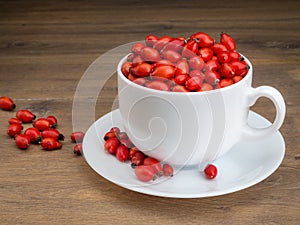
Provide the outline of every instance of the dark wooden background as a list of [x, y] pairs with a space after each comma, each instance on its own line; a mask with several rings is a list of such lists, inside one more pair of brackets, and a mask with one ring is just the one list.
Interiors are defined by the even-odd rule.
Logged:
[[[14, 116], [14, 112], [0, 111], [0, 224], [221, 224], [300, 224], [300, 162], [299, 121], [300, 41], [300, 1], [294, 1], [179, 1], [175, 0], [155, 1], [90, 1], [86, 0], [54, 1], [22, 1], [0, 0], [0, 95], [6, 95], [14, 98], [18, 109], [30, 109], [40, 117], [52, 114], [59, 118], [59, 129], [66, 137], [61, 151], [47, 152], [41, 150], [39, 146], [32, 146], [26, 151], [19, 150], [5, 133], [8, 119]], [[73, 155], [69, 135], [72, 131], [72, 102], [78, 81], [91, 63], [102, 54], [111, 49], [129, 42], [141, 40], [150, 33], [158, 35], [187, 36], [197, 31], [204, 31], [217, 38], [222, 31], [226, 31], [236, 38], [239, 50], [252, 61], [254, 68], [254, 77], [253, 86], [268, 85], [275, 87], [282, 93], [286, 101], [287, 111], [285, 122], [280, 131], [286, 140], [286, 155], [279, 169], [264, 181], [250, 188], [231, 194], [218, 197], [193, 199], [172, 199], [149, 196], [133, 192], [114, 185], [97, 174], [90, 168], [83, 158]], [[96, 118], [110, 111], [114, 100], [117, 95], [116, 76], [113, 76], [106, 84], [99, 96], [96, 108]], [[253, 109], [270, 120], [274, 119], [274, 107], [268, 100], [260, 99]]]

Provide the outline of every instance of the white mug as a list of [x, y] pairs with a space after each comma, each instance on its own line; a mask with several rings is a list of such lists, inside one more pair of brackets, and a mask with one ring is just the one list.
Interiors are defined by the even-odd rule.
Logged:
[[[282, 95], [275, 89], [269, 86], [262, 86], [255, 88], [251, 87], [252, 82], [253, 68], [249, 60], [244, 57], [250, 68], [247, 75], [240, 81], [230, 86], [214, 90], [201, 92], [171, 92], [155, 90], [141, 86], [130, 81], [122, 74], [121, 67], [128, 57], [124, 57], [118, 64], [118, 88], [119, 108], [123, 121], [124, 128], [132, 142], [137, 147], [147, 155], [156, 158], [161, 161], [167, 162], [175, 166], [193, 166], [212, 161], [226, 153], [238, 142], [243, 138], [257, 138], [272, 134], [280, 128], [284, 120], [285, 114], [285, 104]], [[254, 128], [249, 126], [247, 122], [249, 110], [250, 106], [254, 105], [256, 100], [261, 97], [265, 97], [270, 99], [274, 103], [276, 110], [276, 118], [271, 126], [264, 128]]]

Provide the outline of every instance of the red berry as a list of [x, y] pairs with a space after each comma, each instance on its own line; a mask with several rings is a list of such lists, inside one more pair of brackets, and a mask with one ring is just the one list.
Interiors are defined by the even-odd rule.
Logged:
[[34, 127], [41, 131], [45, 130], [51, 127], [51, 122], [45, 118], [40, 118], [36, 120], [35, 120], [33, 124]]
[[116, 149], [116, 157], [120, 162], [124, 162], [128, 159], [129, 155], [128, 148], [122, 144]]
[[147, 83], [146, 87], [157, 90], [164, 91], [169, 91], [170, 88], [168, 84], [162, 81], [158, 80], [153, 80], [155, 81], [152, 81], [148, 83]]
[[241, 75], [246, 71], [247, 74], [248, 68], [248, 67], [245, 61], [233, 61], [232, 63], [231, 61], [231, 65], [234, 67], [235, 73], [235, 75]]
[[157, 159], [150, 157], [146, 158], [145, 158], [143, 162], [143, 165], [148, 166], [152, 166], [154, 169], [157, 175], [160, 176], [162, 175], [162, 167], [160, 163]]
[[157, 49], [155, 49], [150, 47], [146, 47], [142, 49], [140, 54], [143, 60], [149, 62], [155, 62], [159, 60], [160, 60], [160, 54]]
[[40, 144], [44, 150], [53, 150], [60, 149], [62, 145], [59, 142], [52, 138], [47, 138], [43, 139], [40, 143]]
[[175, 75], [178, 76], [176, 75], [185, 74], [189, 74], [189, 66], [186, 59], [184, 59], [180, 60], [178, 63], [177, 61]]
[[172, 91], [175, 92], [188, 92], [190, 91], [183, 86], [181, 85], [176, 85], [172, 87]]
[[241, 57], [241, 55], [237, 52], [230, 52], [230, 59], [231, 63], [233, 61], [240, 61]]
[[208, 179], [214, 179], [217, 175], [217, 167], [215, 165], [211, 164], [207, 165], [204, 171], [205, 175]]
[[27, 135], [23, 134], [17, 134], [15, 137], [15, 144], [16, 144], [18, 148], [23, 149], [27, 149], [29, 147], [30, 143], [30, 139]]
[[131, 71], [132, 71], [132, 72], [135, 76], [142, 77], [149, 76], [152, 69], [152, 66], [149, 64], [145, 62], [143, 62], [133, 67]]
[[135, 147], [130, 148], [129, 153], [129, 159], [132, 159], [134, 155], [138, 152], [139, 152], [139, 149], [138, 148], [134, 146]]
[[223, 52], [229, 51], [228, 50], [224, 44], [219, 43], [215, 43], [211, 48], [213, 51], [214, 55], [218, 55], [218, 53]]
[[194, 39], [196, 38], [198, 43], [199, 47], [203, 48], [204, 47], [209, 47], [213, 45], [214, 43], [214, 39], [210, 36], [207, 34], [203, 32], [198, 32], [194, 34], [189, 38]]
[[8, 121], [9, 124], [21, 124], [21, 121], [19, 119], [15, 118], [10, 118]]
[[155, 180], [157, 178], [155, 169], [151, 166], [141, 165], [140, 166], [136, 166], [134, 169], [135, 174], [137, 178], [141, 181], [146, 182], [153, 180]]
[[140, 151], [139, 151], [135, 153], [131, 159], [131, 167], [134, 168], [137, 166], [138, 166], [142, 165], [145, 158], [145, 155]]
[[201, 70], [204, 66], [205, 64], [203, 58], [200, 56], [196, 56], [192, 57], [189, 61], [190, 68], [198, 70]]
[[169, 176], [172, 177], [174, 173], [174, 170], [172, 166], [168, 164], [164, 164], [163, 167], [163, 175], [169, 177]]
[[82, 155], [82, 143], [79, 143], [75, 145], [73, 151], [74, 154], [78, 155]]
[[200, 76], [194, 76], [196, 77], [191, 77], [186, 81], [185, 85], [188, 90], [192, 91], [196, 90], [200, 88], [203, 82], [204, 78]]
[[111, 138], [110, 138], [105, 142], [104, 147], [104, 148], [107, 153], [115, 155], [116, 153], [116, 151], [120, 144], [119, 140], [115, 137]]
[[77, 131], [73, 132], [70, 136], [71, 140], [74, 142], [81, 143], [83, 140], [85, 133], [81, 131]]
[[14, 137], [15, 135], [20, 134], [23, 128], [23, 126], [19, 124], [12, 124], [10, 125], [9, 125], [7, 129], [7, 133], [10, 137]]
[[213, 70], [212, 71], [208, 70], [206, 71], [205, 72], [205, 79], [207, 83], [211, 85], [215, 85], [219, 83], [220, 79], [220, 74], [217, 72]]
[[181, 38], [177, 38], [167, 43], [162, 50], [163, 51], [167, 50], [171, 50], [176, 52], [181, 53], [183, 47], [185, 43], [185, 40]]
[[161, 66], [157, 66], [152, 73], [152, 76], [155, 76], [168, 79], [172, 79], [173, 78], [175, 74], [175, 70], [173, 66], [167, 65], [163, 65]]
[[130, 62], [127, 62], [123, 63], [123, 64], [121, 68], [121, 71], [124, 76], [127, 77], [128, 77], [129, 73], [130, 74], [132, 67], [132, 63]]
[[145, 39], [146, 45], [150, 47], [152, 47], [154, 44], [158, 39], [158, 37], [154, 35], [148, 35]]
[[234, 83], [232, 79], [230, 78], [223, 78], [225, 79], [221, 79], [218, 85], [222, 88], [232, 85]]
[[232, 79], [234, 82], [235, 83], [236, 83], [243, 79], [243, 77], [241, 76], [233, 76]]
[[57, 125], [57, 118], [55, 116], [51, 115], [46, 118], [51, 124], [51, 127], [56, 127]]
[[141, 77], [134, 79], [133, 82], [139, 85], [143, 86], [149, 81], [147, 79], [143, 77]]
[[201, 91], [208, 91], [213, 90], [213, 88], [210, 84], [206, 83], [203, 83], [201, 86]]
[[220, 70], [218, 70], [221, 76], [225, 78], [230, 78], [234, 76], [235, 74], [235, 67], [230, 63], [223, 63], [219, 69]]
[[187, 80], [189, 77], [187, 74], [179, 74], [181, 75], [177, 75], [174, 79], [174, 82], [179, 85], [184, 85]]
[[236, 44], [234, 39], [229, 35], [225, 33], [221, 33], [220, 38], [220, 43], [224, 45], [225, 45], [228, 50], [228, 51], [233, 52], [236, 48]]
[[228, 52], [221, 52], [217, 54], [217, 60], [221, 63], [226, 63], [230, 61], [231, 60], [230, 55], [230, 53]]
[[15, 109], [16, 106], [12, 99], [6, 96], [1, 96], [0, 99], [0, 109], [7, 110], [11, 110]]
[[40, 131], [36, 128], [34, 128], [30, 127], [32, 128], [27, 128], [24, 132], [25, 136], [26, 135], [30, 138], [30, 142], [33, 143], [38, 143], [41, 139], [41, 135]]
[[64, 140], [64, 135], [59, 132], [59, 131], [54, 128], [50, 128], [43, 130], [41, 133], [42, 137], [45, 138], [52, 138], [56, 140], [56, 141], [63, 140]]
[[160, 38], [154, 43], [153, 48], [157, 49], [159, 51], [162, 49], [164, 49], [162, 48], [174, 39], [168, 36], [164, 36]]
[[142, 49], [146, 46], [143, 44], [144, 43], [138, 42], [136, 43], [132, 46], [131, 51], [136, 54], [140, 54]]
[[16, 113], [16, 115], [17, 119], [18, 119], [24, 123], [29, 123], [33, 121], [36, 117], [31, 111], [27, 110], [18, 110]]
[[181, 56], [178, 52], [171, 50], [164, 50], [162, 53], [162, 57], [166, 60], [170, 61], [171, 63], [175, 63], [179, 61], [179, 59], [180, 61], [182, 57]]
[[198, 55], [206, 62], [212, 59], [213, 55], [213, 50], [210, 48], [202, 48], [198, 51]]
[[217, 60], [210, 60], [206, 62], [205, 67], [204, 66], [205, 71], [209, 70], [211, 71], [215, 71], [219, 69], [220, 67], [220, 65]]
[[198, 43], [194, 40], [192, 39], [191, 38], [183, 48], [182, 51], [182, 57], [189, 58], [194, 57], [198, 51], [198, 47], [199, 49]]

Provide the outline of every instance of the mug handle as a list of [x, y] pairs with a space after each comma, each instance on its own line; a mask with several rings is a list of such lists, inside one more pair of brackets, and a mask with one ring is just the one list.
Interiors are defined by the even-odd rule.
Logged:
[[247, 94], [247, 104], [249, 107], [255, 104], [258, 98], [263, 97], [265, 97], [271, 100], [275, 106], [276, 110], [276, 116], [274, 122], [269, 127], [263, 128], [254, 128], [250, 126], [247, 124], [244, 129], [243, 132], [244, 136], [249, 137], [253, 137], [255, 138], [264, 136], [272, 134], [276, 132], [281, 126], [284, 120], [286, 109], [285, 103], [283, 98], [279, 91], [272, 87], [268, 86], [259, 86], [261, 87], [254, 88], [250, 88]]

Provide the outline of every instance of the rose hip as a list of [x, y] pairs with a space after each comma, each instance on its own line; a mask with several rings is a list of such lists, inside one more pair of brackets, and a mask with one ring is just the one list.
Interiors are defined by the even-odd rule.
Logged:
[[131, 50], [131, 52], [133, 52], [135, 54], [140, 54], [142, 49], [146, 46], [142, 43], [140, 42], [135, 43], [132, 47]]
[[140, 165], [141, 166], [136, 166], [134, 169], [135, 174], [137, 178], [141, 181], [146, 182], [150, 182], [148, 181], [155, 180], [157, 177], [156, 172], [154, 168], [150, 166]]
[[205, 73], [205, 80], [208, 84], [213, 85], [215, 85], [219, 83], [220, 79], [220, 74], [217, 72], [213, 70], [212, 71], [208, 70]]
[[170, 61], [171, 63], [175, 63], [179, 61], [181, 59], [181, 55], [177, 52], [172, 50], [164, 50], [162, 53], [162, 57], [166, 60]]
[[176, 70], [175, 74], [176, 76], [182, 74], [189, 74], [189, 66], [186, 59], [182, 59], [178, 62], [177, 62], [176, 66]]
[[52, 138], [47, 138], [43, 139], [40, 143], [40, 144], [44, 150], [49, 150], [47, 151], [53, 150], [60, 149], [62, 145], [59, 142]]
[[163, 175], [167, 177], [172, 177], [174, 173], [174, 171], [173, 167], [169, 164], [164, 164], [163, 167]]
[[206, 62], [212, 59], [213, 55], [213, 50], [210, 48], [202, 48], [198, 51], [198, 55]]
[[53, 128], [50, 128], [46, 129], [41, 132], [41, 136], [44, 138], [52, 138], [56, 140], [56, 141], [63, 140], [64, 140], [64, 135], [60, 133], [57, 129]]
[[233, 52], [236, 48], [236, 44], [234, 39], [229, 35], [225, 33], [221, 33], [220, 38], [220, 43], [224, 45], [225, 45], [228, 50], [228, 51]]
[[211, 48], [213, 51], [214, 55], [218, 55], [218, 53], [223, 52], [229, 51], [228, 50], [224, 44], [219, 43], [215, 43]]
[[233, 76], [232, 79], [234, 83], [236, 83], [243, 79], [243, 77], [241, 76]]
[[16, 106], [12, 99], [6, 96], [1, 96], [0, 99], [0, 109], [7, 110], [9, 111], [15, 109], [16, 107]]
[[199, 47], [203, 48], [205, 47], [209, 47], [213, 45], [214, 43], [214, 39], [210, 36], [207, 34], [203, 32], [198, 32], [190, 36], [191, 39], [197, 39], [197, 40]]
[[208, 179], [214, 179], [217, 175], [217, 168], [216, 166], [212, 164], [208, 164], [205, 169], [204, 171], [205, 175]]
[[24, 123], [31, 123], [36, 117], [31, 111], [27, 110], [18, 110], [16, 113], [16, 115], [17, 119], [18, 119]]
[[201, 76], [197, 77], [191, 77], [186, 81], [185, 85], [188, 90], [193, 91], [201, 87], [202, 84], [204, 79], [202, 78], [204, 77], [200, 77]]
[[41, 139], [41, 134], [39, 130], [35, 128], [34, 128], [30, 127], [32, 128], [27, 128], [24, 132], [25, 136], [26, 135], [30, 138], [30, 142], [33, 143], [38, 143]]
[[121, 70], [122, 74], [126, 76], [124, 77], [128, 77], [129, 73], [130, 74], [132, 67], [132, 63], [130, 62], [126, 62], [122, 65]]
[[205, 63], [202, 57], [200, 56], [195, 56], [191, 58], [190, 58], [189, 62], [190, 68], [198, 70], [200, 70], [204, 67]]
[[10, 125], [9, 125], [7, 129], [7, 133], [10, 137], [14, 137], [15, 135], [20, 134], [23, 129], [23, 126], [20, 124], [12, 124]]
[[183, 86], [181, 85], [176, 85], [172, 87], [172, 91], [175, 92], [188, 92], [190, 91]]
[[19, 119], [15, 118], [10, 118], [8, 121], [9, 124], [21, 124], [21, 121]]
[[203, 83], [201, 86], [201, 91], [208, 91], [213, 90], [213, 88], [210, 84], [206, 83]]
[[160, 77], [162, 78], [171, 79], [173, 78], [175, 74], [175, 70], [173, 66], [167, 65], [161, 65], [163, 66], [159, 66], [155, 68], [151, 75], [154, 76]]
[[158, 51], [163, 50], [161, 49], [171, 41], [173, 40], [173, 38], [168, 36], [164, 36], [160, 38], [154, 43], [153, 48], [157, 49]]
[[138, 166], [142, 165], [145, 158], [145, 155], [140, 151], [139, 151], [135, 153], [131, 159], [131, 167], [134, 168], [137, 166]]
[[15, 143], [17, 146], [19, 148], [24, 150], [28, 148], [30, 144], [30, 139], [27, 135], [23, 134], [17, 134], [15, 137]]
[[226, 78], [230, 78], [234, 76], [235, 74], [235, 67], [230, 63], [223, 63], [219, 69], [220, 70], [218, 70], [222, 77]]
[[230, 61], [231, 60], [230, 55], [230, 53], [228, 52], [221, 52], [217, 54], [217, 60], [221, 63], [226, 63]]
[[154, 168], [155, 172], [155, 174], [158, 174], [156, 175], [161, 176], [162, 174], [162, 167], [160, 163], [157, 159], [150, 157], [146, 158], [145, 158], [143, 162], [143, 165], [148, 166], [150, 166]]
[[146, 87], [157, 90], [164, 91], [168, 91], [170, 88], [168, 84], [162, 81], [158, 80], [153, 80], [155, 81], [152, 81], [148, 83], [147, 83]]
[[158, 37], [154, 35], [149, 35], [145, 38], [145, 42], [147, 46], [152, 47], [154, 44], [158, 39]]
[[146, 47], [142, 49], [140, 54], [143, 60], [147, 61], [148, 62], [155, 62], [159, 60], [160, 60], [160, 54], [157, 49], [155, 49], [150, 47]]
[[81, 131], [77, 131], [73, 132], [70, 136], [70, 137], [73, 143], [74, 142], [81, 143], [83, 140], [85, 133]]
[[132, 72], [135, 76], [142, 77], [149, 76], [152, 69], [152, 66], [149, 64], [145, 62], [143, 62], [133, 67], [131, 71], [132, 71]]
[[38, 119], [33, 122], [33, 126], [36, 128], [41, 131], [45, 130], [51, 127], [51, 122], [45, 118], [40, 118]]
[[82, 155], [82, 143], [79, 143], [75, 145], [73, 151], [74, 154], [78, 155]]
[[55, 127], [54, 128], [57, 126], [57, 118], [55, 116], [51, 115], [46, 118], [51, 124], [51, 127]]
[[174, 79], [174, 82], [179, 85], [184, 85], [187, 80], [189, 77], [187, 74], [179, 74], [181, 75], [177, 75]]
[[120, 162], [124, 162], [128, 159], [129, 155], [128, 148], [122, 144], [116, 149], [116, 157]]
[[194, 40], [192, 39], [191, 38], [183, 48], [182, 51], [182, 57], [189, 58], [194, 57], [198, 51], [198, 43]]
[[119, 140], [115, 137], [111, 138], [110, 138], [105, 142], [104, 147], [104, 148], [107, 153], [115, 155], [116, 153], [116, 151], [120, 144]]
[[218, 85], [222, 88], [232, 85], [234, 83], [232, 79], [230, 78], [223, 78], [225, 79], [221, 79]]
[[210, 60], [206, 62], [204, 69], [206, 71], [208, 70], [213, 71], [217, 71], [220, 67], [220, 65], [217, 60]]

